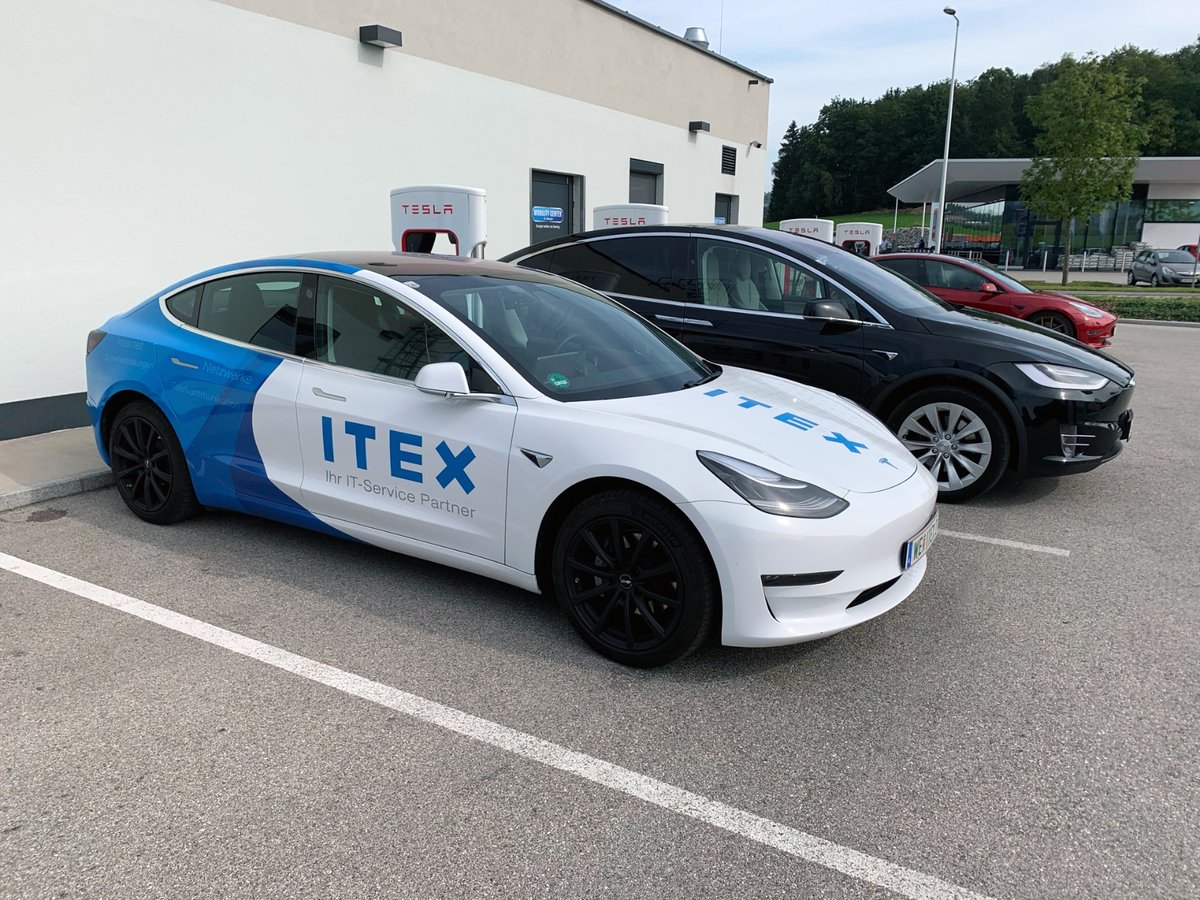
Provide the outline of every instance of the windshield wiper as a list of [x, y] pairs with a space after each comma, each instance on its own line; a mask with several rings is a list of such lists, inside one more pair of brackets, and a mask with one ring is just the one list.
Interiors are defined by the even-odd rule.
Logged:
[[702, 385], [716, 379], [722, 372], [721, 367], [715, 366], [708, 376], [685, 383], [682, 388], [686, 389]]

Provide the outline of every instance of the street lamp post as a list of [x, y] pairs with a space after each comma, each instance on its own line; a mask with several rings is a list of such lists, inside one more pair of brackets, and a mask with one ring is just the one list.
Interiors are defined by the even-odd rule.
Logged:
[[940, 253], [943, 233], [945, 212], [947, 172], [948, 167], [952, 116], [953, 112], [958, 35], [960, 22], [953, 7], [945, 7], [943, 12], [953, 17], [956, 23], [951, 75], [949, 89], [949, 98], [945, 132], [944, 149], [941, 174], [937, 226], [933, 249], [935, 253]]

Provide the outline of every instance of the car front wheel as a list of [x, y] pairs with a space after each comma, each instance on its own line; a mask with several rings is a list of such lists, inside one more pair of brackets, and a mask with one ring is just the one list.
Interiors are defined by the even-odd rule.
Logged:
[[193, 515], [198, 507], [182, 447], [169, 423], [159, 409], [147, 401], [135, 401], [125, 406], [116, 414], [110, 430], [108, 450], [115, 481], [121, 498], [133, 513], [151, 523], [163, 525], [176, 523]]
[[992, 403], [972, 391], [955, 388], [932, 388], [920, 391], [900, 404], [889, 417], [888, 424], [901, 441], [937, 480], [940, 502], [959, 502], [982, 494], [995, 485], [1007, 467], [1010, 451], [1008, 431]]
[[1151, 287], [1155, 287], [1156, 288], [1160, 286], [1160, 280], [1158, 274], [1154, 274], [1151, 276], [1150, 283]]
[[1067, 317], [1055, 312], [1047, 311], [1037, 313], [1030, 317], [1031, 322], [1056, 332], [1072, 338], [1076, 337], [1076, 330], [1074, 324]]
[[582, 501], [563, 521], [554, 543], [552, 569], [555, 594], [574, 629], [594, 649], [617, 662], [636, 667], [659, 666], [689, 654], [701, 644], [711, 627], [719, 601], [719, 585], [713, 566], [695, 529], [673, 505], [654, 495], [630, 488], [602, 491]]
[[1137, 285], [1137, 280], [1134, 273], [1132, 269], [1127, 272], [1127, 283], [1130, 285]]

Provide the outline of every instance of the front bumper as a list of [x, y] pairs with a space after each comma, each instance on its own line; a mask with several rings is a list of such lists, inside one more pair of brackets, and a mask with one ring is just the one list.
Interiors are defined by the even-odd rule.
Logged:
[[[680, 505], [701, 533], [713, 557], [720, 580], [723, 600], [721, 643], [745, 647], [783, 645], [822, 638], [874, 618], [903, 601], [920, 584], [926, 569], [925, 558], [905, 572], [901, 570], [901, 547], [930, 521], [938, 494], [931, 477], [922, 467], [910, 479], [888, 490], [870, 494], [848, 494], [849, 508], [833, 518], [816, 521], [769, 515], [741, 502], [707, 501]], [[837, 572], [835, 576], [820, 583], [764, 587], [763, 576]]]
[[1031, 475], [1062, 475], [1090, 471], [1118, 456], [1131, 436], [1133, 417], [1132, 402], [1134, 387], [1133, 382], [1123, 387], [1113, 384], [1101, 391], [1091, 392], [1043, 390], [1022, 396], [1018, 404], [1025, 426], [1028, 440], [1025, 473]]

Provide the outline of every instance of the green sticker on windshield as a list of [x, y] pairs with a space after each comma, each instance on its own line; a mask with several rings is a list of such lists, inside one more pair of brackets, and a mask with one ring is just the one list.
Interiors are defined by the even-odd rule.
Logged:
[[551, 386], [557, 388], [565, 388], [569, 386], [569, 379], [565, 376], [559, 373], [549, 373], [547, 377], [547, 383]]

